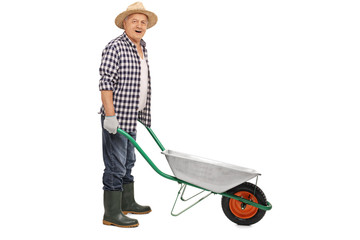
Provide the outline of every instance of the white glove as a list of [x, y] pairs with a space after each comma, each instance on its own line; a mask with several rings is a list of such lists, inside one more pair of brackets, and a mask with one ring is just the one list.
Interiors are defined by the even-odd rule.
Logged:
[[116, 134], [117, 132], [117, 128], [119, 123], [116, 117], [117, 116], [105, 116], [104, 124], [103, 125], [104, 129], [106, 129], [109, 133], [113, 134]]

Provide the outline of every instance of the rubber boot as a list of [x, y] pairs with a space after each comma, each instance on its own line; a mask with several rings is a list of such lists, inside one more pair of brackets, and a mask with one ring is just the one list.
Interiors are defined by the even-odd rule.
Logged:
[[121, 206], [122, 196], [122, 192], [120, 191], [104, 191], [104, 205], [105, 211], [103, 219], [103, 224], [107, 225], [111, 225], [119, 227], [126, 227], [128, 228], [133, 227], [137, 227], [139, 224], [137, 220], [125, 216], [122, 211]]
[[151, 208], [148, 206], [142, 206], [136, 203], [135, 199], [134, 198], [134, 182], [126, 184], [123, 184], [122, 207], [122, 209], [124, 214], [130, 213], [137, 214], [146, 214], [151, 212]]

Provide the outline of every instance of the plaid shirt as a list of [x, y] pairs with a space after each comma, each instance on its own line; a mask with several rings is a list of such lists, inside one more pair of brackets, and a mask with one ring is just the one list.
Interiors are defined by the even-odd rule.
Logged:
[[[149, 128], [151, 124], [151, 115], [150, 108], [151, 96], [150, 73], [148, 70], [148, 85], [147, 100], [145, 108], [141, 111], [138, 111], [140, 92], [140, 81], [141, 65], [139, 56], [135, 45], [127, 36], [125, 32], [123, 34], [109, 42], [102, 53], [102, 59], [99, 71], [101, 76], [99, 84], [99, 90], [109, 90], [113, 91], [113, 101], [115, 112], [120, 125], [118, 127], [127, 132], [135, 132], [136, 130], [137, 120], [139, 120]], [[147, 51], [145, 47], [146, 43], [141, 39], [141, 44], [146, 61], [148, 65]], [[104, 106], [102, 104], [100, 112], [104, 117], [105, 115]]]

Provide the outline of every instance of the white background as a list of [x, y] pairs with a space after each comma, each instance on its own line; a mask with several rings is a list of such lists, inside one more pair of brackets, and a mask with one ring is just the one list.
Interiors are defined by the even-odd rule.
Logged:
[[[152, 103], [153, 123], [152, 128], [166, 148], [189, 153], [255, 169], [263, 174], [258, 182], [273, 207], [260, 222], [250, 227], [237, 226], [228, 220], [222, 212], [219, 195], [214, 196], [179, 217], [169, 215], [179, 185], [157, 175], [140, 156], [134, 169], [136, 196], [139, 203], [152, 205], [153, 213], [136, 217], [141, 225], [135, 229], [122, 229], [102, 225], [102, 164], [100, 118], [97, 112], [101, 104], [98, 86], [101, 51], [109, 41], [123, 32], [114, 25], [114, 18], [134, 1], [32, 1], [2, 2], [0, 6], [1, 42], [0, 46], [1, 86], [0, 102], [1, 106], [0, 227], [1, 239], [120, 239], [168, 238], [177, 239], [210, 238], [295, 239], [310, 239], [330, 237], [346, 239], [358, 239], [359, 192], [358, 188], [360, 129], [359, 125], [360, 7], [358, 1], [279, 1], [241, 1], [235, 0], [212, 1], [206, 0], [156, 1], [144, 0], [145, 7], [159, 15], [158, 25], [147, 31], [144, 39], [147, 43], [152, 79], [153, 99]], [[163, 172], [171, 173], [164, 157], [144, 128], [138, 127], [138, 142]]]

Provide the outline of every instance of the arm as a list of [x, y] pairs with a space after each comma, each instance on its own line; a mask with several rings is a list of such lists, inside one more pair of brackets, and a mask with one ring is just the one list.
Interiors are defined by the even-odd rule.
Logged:
[[105, 118], [103, 123], [103, 127], [111, 134], [116, 134], [119, 123], [115, 114], [113, 99], [114, 84], [117, 82], [117, 72], [119, 61], [119, 55], [116, 49], [112, 45], [108, 45], [104, 50], [102, 56], [102, 60], [101, 65], [99, 70], [101, 77], [99, 85], [99, 89], [101, 92], [101, 99], [104, 107], [105, 113]]
[[101, 98], [105, 111], [105, 115], [108, 116], [114, 116], [115, 114], [113, 102], [113, 91], [109, 90], [102, 90], [101, 93]]

